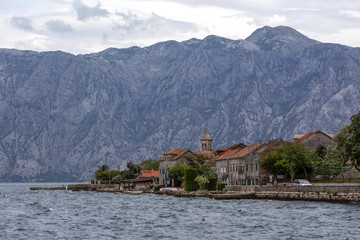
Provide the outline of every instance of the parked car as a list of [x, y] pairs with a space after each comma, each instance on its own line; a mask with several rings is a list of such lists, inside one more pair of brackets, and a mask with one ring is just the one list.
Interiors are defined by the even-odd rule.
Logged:
[[311, 186], [311, 184], [308, 180], [304, 179], [295, 179], [294, 184], [293, 182], [293, 186]]

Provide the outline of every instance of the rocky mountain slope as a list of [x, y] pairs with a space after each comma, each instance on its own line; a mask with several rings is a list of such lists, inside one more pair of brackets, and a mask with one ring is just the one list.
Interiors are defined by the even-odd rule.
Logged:
[[34, 179], [63, 180], [88, 179], [100, 164], [108, 164], [113, 168], [124, 167], [127, 161], [137, 162], [150, 158], [159, 159], [162, 153], [176, 147], [197, 150], [202, 132], [206, 126], [213, 138], [215, 147], [226, 147], [236, 142], [251, 144], [273, 138], [290, 139], [293, 134], [319, 130], [329, 133], [337, 133], [343, 124], [349, 123], [349, 117], [360, 110], [360, 49], [334, 44], [321, 43], [310, 39], [291, 28], [281, 26], [275, 28], [265, 27], [257, 30], [245, 40], [235, 41], [215, 36], [209, 36], [202, 40], [192, 39], [182, 42], [171, 41], [159, 43], [145, 48], [109, 49], [98, 53], [76, 56], [61, 52], [38, 52], [0, 49], [0, 180], [30, 180]]

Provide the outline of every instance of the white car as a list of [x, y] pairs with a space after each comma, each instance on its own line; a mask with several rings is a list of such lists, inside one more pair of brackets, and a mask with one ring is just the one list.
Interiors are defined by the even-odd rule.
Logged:
[[293, 186], [311, 186], [311, 184], [308, 180], [304, 179], [296, 179], [293, 184]]

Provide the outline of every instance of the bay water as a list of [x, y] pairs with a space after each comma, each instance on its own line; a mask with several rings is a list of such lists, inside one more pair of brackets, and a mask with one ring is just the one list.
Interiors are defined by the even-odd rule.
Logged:
[[29, 191], [30, 186], [61, 186], [61, 183], [44, 184], [24, 183], [0, 183], [0, 239], [208, 239], [354, 239], [360, 239], [360, 205], [354, 204], [340, 204], [294, 201], [251, 200], [217, 200], [205, 198], [177, 198], [169, 196], [150, 194], [135, 195], [92, 192], [52, 191]]

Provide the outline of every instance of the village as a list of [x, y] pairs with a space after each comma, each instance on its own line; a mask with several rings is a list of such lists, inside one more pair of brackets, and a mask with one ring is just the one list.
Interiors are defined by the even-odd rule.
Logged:
[[161, 159], [157, 160], [149, 159], [139, 164], [128, 162], [125, 170], [110, 170], [107, 165], [99, 166], [95, 173], [95, 179], [89, 180], [88, 184], [71, 184], [59, 187], [31, 187], [30, 190], [55, 190], [88, 191], [137, 194], [146, 193], [151, 193], [181, 197], [207, 197], [215, 199], [262, 199], [320, 201], [344, 203], [360, 202], [360, 179], [359, 164], [357, 152], [352, 150], [358, 143], [356, 131], [359, 127], [360, 117], [360, 112], [351, 118], [352, 122], [350, 125], [344, 125], [336, 135], [325, 133], [319, 130], [301, 134], [294, 135], [292, 141], [286, 141], [279, 139], [248, 145], [241, 142], [233, 144], [227, 148], [213, 149], [213, 141], [207, 128], [205, 128], [199, 140], [199, 150], [193, 151], [187, 149], [183, 150], [175, 148], [164, 153]]
[[[213, 173], [206, 177], [216, 179], [216, 183], [222, 186], [247, 186], [273, 184], [275, 180], [280, 181], [284, 180], [284, 175], [274, 175], [261, 168], [260, 161], [276, 148], [291, 143], [283, 140], [270, 140], [266, 143], [260, 142], [256, 144], [248, 146], [243, 143], [237, 143], [225, 149], [220, 149], [212, 150], [213, 141], [206, 127], [200, 139], [200, 149], [194, 153], [190, 149], [183, 150], [175, 148], [165, 152], [159, 161], [159, 168], [155, 170], [141, 170], [136, 179], [125, 180], [121, 181], [124, 189], [131, 189], [135, 191], [145, 191], [150, 190], [156, 185], [164, 187], [168, 190], [173, 190], [169, 187], [184, 189], [183, 182], [176, 179], [172, 178], [171, 170], [175, 167], [180, 166], [190, 166], [210, 169], [213, 169]], [[318, 146], [331, 147], [336, 145], [333, 139], [334, 135], [324, 133], [320, 130], [302, 135], [295, 135], [293, 143], [300, 143], [304, 145], [311, 151], [315, 151]], [[216, 190], [214, 188], [208, 190]]]

